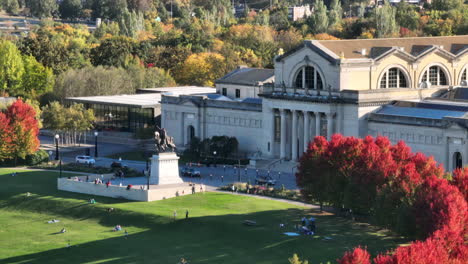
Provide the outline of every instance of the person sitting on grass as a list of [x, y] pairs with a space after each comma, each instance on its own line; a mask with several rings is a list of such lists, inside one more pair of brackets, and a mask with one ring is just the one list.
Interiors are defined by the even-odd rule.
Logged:
[[66, 229], [65, 228], [61, 228], [63, 229], [59, 232], [61, 233], [65, 233], [66, 231]]
[[114, 229], [112, 230], [115, 231], [121, 231], [122, 229], [120, 225], [116, 225]]

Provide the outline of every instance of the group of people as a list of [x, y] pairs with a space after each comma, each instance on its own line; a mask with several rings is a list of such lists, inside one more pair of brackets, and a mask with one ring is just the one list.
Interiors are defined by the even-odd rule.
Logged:
[[296, 225], [296, 230], [304, 234], [310, 235], [314, 235], [316, 231], [316, 227], [315, 218], [312, 217], [308, 219], [305, 217], [304, 216], [301, 220], [301, 226]]

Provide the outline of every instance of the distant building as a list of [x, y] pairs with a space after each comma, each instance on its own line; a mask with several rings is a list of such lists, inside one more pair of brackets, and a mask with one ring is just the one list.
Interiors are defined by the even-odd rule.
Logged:
[[164, 87], [160, 88], [138, 89], [137, 94], [131, 95], [98, 96], [80, 97], [70, 97], [65, 99], [69, 104], [74, 103], [82, 103], [88, 109], [93, 109], [96, 117], [96, 127], [101, 130], [128, 132], [135, 132], [139, 129], [160, 125], [161, 106], [160, 103], [162, 94], [173, 95], [192, 95], [212, 93], [216, 92], [216, 88], [205, 87], [187, 86], [185, 87]]
[[288, 8], [288, 18], [293, 21], [296, 21], [303, 18], [309, 17], [312, 15], [312, 11], [310, 6], [308, 5], [304, 5], [300, 6], [293, 6]]
[[[194, 96], [162, 96], [161, 103], [162, 116], [161, 121], [180, 149], [186, 148], [194, 137], [201, 139], [224, 135], [238, 138], [240, 151], [256, 158], [268, 160], [290, 160], [293, 166], [306, 149], [311, 139], [316, 136], [323, 136], [329, 139], [335, 133], [362, 138], [368, 136], [387, 136], [393, 144], [403, 139], [416, 152], [432, 156], [448, 170], [465, 166], [468, 162], [468, 36], [342, 40], [309, 40], [274, 59], [274, 84], [264, 85], [253, 98], [243, 98], [242, 89], [254, 90], [254, 82], [262, 79], [270, 81], [273, 77], [267, 70], [239, 68], [216, 81], [218, 91], [226, 86], [226, 95]], [[239, 88], [239, 96], [232, 97], [232, 92]]]
[[262, 93], [265, 85], [270, 85], [274, 83], [274, 69], [267, 69], [249, 68], [245, 66], [238, 66], [236, 69], [230, 72], [215, 82], [216, 88], [217, 93], [228, 97], [232, 99], [241, 100], [247, 98], [258, 98], [258, 94]]

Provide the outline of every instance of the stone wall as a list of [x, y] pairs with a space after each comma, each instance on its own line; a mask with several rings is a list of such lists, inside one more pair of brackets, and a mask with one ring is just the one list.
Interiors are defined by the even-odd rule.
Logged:
[[[58, 190], [94, 195], [138, 201], [153, 201], [171, 198], [178, 196], [187, 195], [192, 193], [192, 188], [188, 183], [167, 185], [151, 185], [148, 193], [145, 185], [145, 190], [141, 190], [139, 185], [127, 191], [126, 187], [111, 185], [108, 187], [104, 184], [96, 184], [89, 182], [78, 181], [73, 179], [61, 178], [57, 180]], [[195, 191], [200, 192], [200, 185], [197, 185]]]
[[147, 191], [138, 189], [134, 189], [126, 190], [126, 187], [115, 186], [111, 185], [108, 187], [104, 184], [96, 184], [89, 182], [82, 182], [71, 179], [60, 178], [56, 181], [58, 181], [58, 189], [60, 190], [80, 193], [92, 195], [103, 196], [115, 198], [122, 198], [130, 200], [141, 201], [147, 201], [148, 199]]

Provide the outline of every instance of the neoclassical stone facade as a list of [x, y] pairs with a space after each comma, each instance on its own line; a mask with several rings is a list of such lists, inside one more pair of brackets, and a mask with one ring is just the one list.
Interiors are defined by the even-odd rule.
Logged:
[[[193, 104], [189, 106], [183, 102], [200, 100], [193, 96], [184, 97], [186, 101], [163, 96], [163, 124], [169, 129], [171, 134], [181, 134], [178, 142], [182, 147], [190, 141], [188, 134], [203, 138], [213, 135], [226, 135], [240, 137], [241, 149], [247, 152], [259, 152], [264, 159], [282, 159], [296, 161], [307, 147], [308, 142], [318, 134], [328, 138], [336, 132], [347, 136], [363, 137], [367, 135], [386, 135], [393, 141], [404, 140], [416, 151], [421, 151], [435, 157], [437, 161], [446, 164], [449, 169], [465, 163], [468, 156], [468, 148], [463, 113], [468, 113], [468, 96], [462, 97], [463, 89], [458, 90], [453, 88], [467, 86], [468, 64], [468, 36], [392, 39], [322, 41], [308, 40], [293, 50], [274, 58], [274, 79], [259, 89], [259, 85], [251, 85], [252, 89], [258, 88], [260, 99], [242, 99], [230, 98], [229, 93], [225, 100], [205, 98], [202, 104]], [[188, 122], [169, 122], [171, 113], [193, 113], [193, 117], [198, 123], [194, 125], [195, 131], [187, 129]], [[400, 106], [400, 102], [426, 102], [426, 104]], [[232, 124], [229, 118], [249, 120]], [[262, 83], [249, 76], [249, 83]], [[458, 105], [457, 112], [449, 109], [454, 105]], [[243, 89], [249, 88], [244, 83]], [[246, 139], [253, 136], [255, 140]]]

